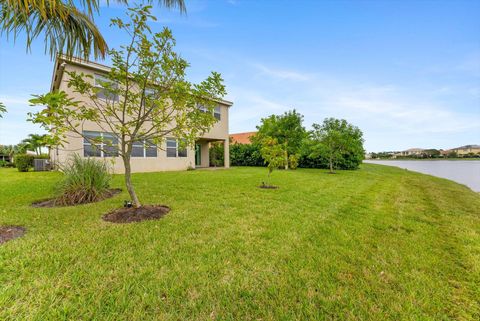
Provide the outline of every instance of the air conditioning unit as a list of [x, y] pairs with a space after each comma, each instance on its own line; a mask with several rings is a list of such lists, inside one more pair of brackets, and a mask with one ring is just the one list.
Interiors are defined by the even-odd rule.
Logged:
[[47, 171], [51, 170], [51, 165], [50, 160], [46, 159], [34, 159], [34, 171]]

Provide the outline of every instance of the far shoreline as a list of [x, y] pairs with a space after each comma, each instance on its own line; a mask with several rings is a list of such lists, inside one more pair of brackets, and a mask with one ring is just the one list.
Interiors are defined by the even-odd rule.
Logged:
[[417, 159], [409, 158], [399, 158], [391, 159], [393, 158], [390, 158], [386, 159], [366, 159], [362, 160], [365, 162], [374, 161], [480, 161], [480, 158], [446, 158], [448, 159], [442, 158], [421, 158]]

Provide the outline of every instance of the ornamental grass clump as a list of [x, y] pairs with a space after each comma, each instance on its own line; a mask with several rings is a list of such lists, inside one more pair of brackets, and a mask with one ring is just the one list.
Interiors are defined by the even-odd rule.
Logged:
[[59, 190], [60, 194], [55, 202], [59, 205], [72, 205], [81, 204], [99, 201], [109, 196], [111, 192], [109, 188], [112, 176], [106, 162], [90, 158], [83, 158], [75, 154], [69, 163], [62, 169], [64, 173], [64, 177], [59, 186]]

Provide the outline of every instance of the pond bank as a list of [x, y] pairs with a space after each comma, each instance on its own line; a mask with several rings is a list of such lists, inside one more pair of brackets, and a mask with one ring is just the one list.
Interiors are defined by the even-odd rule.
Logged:
[[366, 160], [365, 163], [378, 164], [398, 167], [430, 175], [448, 179], [467, 186], [474, 191], [480, 192], [480, 160], [400, 160]]

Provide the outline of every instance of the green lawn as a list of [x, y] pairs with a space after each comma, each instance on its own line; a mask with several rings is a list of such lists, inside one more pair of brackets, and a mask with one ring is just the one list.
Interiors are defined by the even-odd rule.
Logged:
[[[367, 164], [357, 171], [343, 171], [331, 176], [320, 170], [275, 171], [271, 182], [280, 186], [279, 190], [263, 190], [255, 187], [266, 177], [267, 170], [262, 168], [234, 168], [230, 170], [134, 174], [134, 182], [144, 203], [169, 205], [173, 210], [161, 220], [121, 225], [103, 222], [100, 215], [122, 205], [127, 193], [102, 202], [70, 208], [32, 208], [28, 205], [33, 201], [51, 196], [53, 187], [60, 177], [58, 173], [19, 173], [11, 169], [0, 169], [0, 224], [20, 224], [28, 229], [26, 236], [0, 245], [0, 319], [57, 320], [63, 319], [114, 320], [413, 320], [480, 320], [480, 195], [456, 183], [391, 167]], [[122, 176], [115, 176], [114, 187], [122, 187]]]

